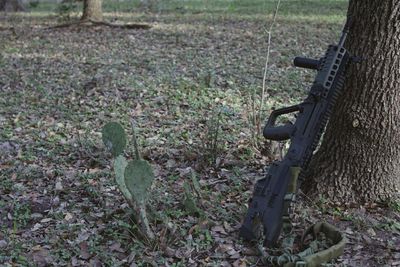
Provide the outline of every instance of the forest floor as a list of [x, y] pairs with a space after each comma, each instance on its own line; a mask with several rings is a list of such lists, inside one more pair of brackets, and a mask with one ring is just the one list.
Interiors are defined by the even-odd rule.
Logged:
[[[265, 142], [260, 138], [258, 120], [263, 123], [272, 109], [296, 103], [305, 97], [314, 72], [292, 67], [292, 59], [298, 55], [320, 57], [329, 43], [337, 41], [347, 6], [339, 0], [333, 4], [326, 1], [327, 9], [296, 12], [283, 4], [273, 28], [266, 102], [256, 120], [260, 107], [260, 95], [267, 48], [267, 30], [272, 21], [273, 9], [266, 9], [264, 13], [247, 14], [223, 12], [190, 12], [182, 8], [167, 12], [106, 13], [106, 18], [112, 20], [149, 23], [153, 27], [148, 30], [115, 29], [104, 26], [84, 27], [48, 28], [58, 22], [56, 16], [42, 13], [0, 14], [0, 266], [249, 266], [262, 265], [255, 247], [238, 239], [238, 231], [255, 181], [265, 175], [265, 167], [280, 157], [280, 150], [267, 151]], [[333, 224], [347, 236], [348, 242], [343, 255], [330, 266], [400, 266], [400, 203], [357, 205], [347, 208], [333, 205], [322, 196], [317, 200], [310, 200], [300, 192], [294, 219], [295, 232], [299, 237], [303, 229], [318, 221], [324, 220]], [[150, 223], [157, 236], [155, 241], [145, 240], [132, 218], [132, 213], [115, 184], [111, 158], [101, 141], [101, 127], [109, 121], [119, 121], [131, 137], [131, 119], [138, 125], [138, 135], [143, 157], [151, 163], [156, 175], [149, 202]], [[185, 208], [183, 183], [197, 181], [201, 187], [193, 195], [202, 215], [194, 214]]]

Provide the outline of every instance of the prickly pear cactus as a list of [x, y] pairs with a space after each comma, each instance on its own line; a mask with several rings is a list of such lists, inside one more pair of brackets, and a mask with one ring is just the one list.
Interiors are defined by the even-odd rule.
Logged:
[[128, 200], [132, 200], [132, 196], [125, 184], [124, 174], [125, 172], [126, 167], [128, 164], [128, 163], [124, 156], [120, 155], [114, 160], [114, 171], [116, 179], [116, 182], [120, 190], [123, 194]]
[[126, 146], [126, 136], [124, 130], [120, 124], [116, 122], [109, 122], [103, 127], [102, 132], [102, 139], [106, 147], [110, 150], [114, 157], [118, 156], [122, 153]]
[[136, 213], [136, 215], [141, 223], [141, 228], [148, 239], [153, 240], [155, 236], [149, 224], [146, 212], [146, 201], [148, 193], [148, 190], [151, 186], [154, 179], [154, 175], [151, 166], [147, 161], [140, 159], [140, 155], [136, 139], [135, 133], [133, 128], [134, 141], [136, 160], [128, 162], [122, 154], [126, 146], [126, 135], [121, 125], [116, 122], [110, 122], [105, 125], [102, 130], [102, 138], [105, 145], [111, 152], [115, 158], [114, 163], [114, 169], [116, 181], [120, 190], [126, 199], [128, 203]]
[[152, 169], [150, 165], [146, 160], [137, 159], [129, 162], [126, 168], [124, 173], [126, 186], [131, 194], [134, 200], [139, 203], [143, 203], [147, 200], [148, 191], [151, 186], [154, 179], [154, 174]]

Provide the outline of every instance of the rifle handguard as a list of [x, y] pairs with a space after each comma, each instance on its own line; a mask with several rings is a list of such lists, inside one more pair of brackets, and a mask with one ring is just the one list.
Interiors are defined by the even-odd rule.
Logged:
[[292, 124], [288, 124], [280, 126], [275, 126], [276, 119], [281, 115], [295, 112], [300, 111], [301, 107], [300, 105], [296, 105], [292, 106], [278, 109], [273, 111], [271, 114], [263, 131], [263, 136], [267, 139], [276, 141], [280, 141], [289, 139], [294, 132], [296, 127]]

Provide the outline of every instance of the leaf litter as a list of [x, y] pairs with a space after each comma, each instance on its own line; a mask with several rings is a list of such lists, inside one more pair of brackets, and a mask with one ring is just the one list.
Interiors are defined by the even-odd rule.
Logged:
[[[264, 19], [222, 16], [178, 16], [146, 14], [141, 19], [154, 25], [150, 30], [132, 30], [97, 27], [90, 29], [46, 29], [53, 21], [49, 17], [38, 21], [28, 16], [16, 24], [11, 16], [6, 23], [14, 25], [15, 31], [1, 30], [0, 35], [3, 45], [0, 76], [1, 133], [0, 140], [0, 192], [0, 263], [9, 266], [17, 264], [26, 265], [95, 266], [251, 266], [259, 263], [257, 253], [250, 245], [238, 240], [237, 233], [255, 180], [264, 176], [264, 168], [270, 160], [251, 147], [248, 99], [253, 89], [260, 90], [262, 69], [265, 57]], [[400, 266], [399, 211], [378, 207], [356, 207], [338, 210], [325, 204], [310, 202], [305, 198], [298, 203], [294, 220], [295, 232], [299, 235], [306, 226], [319, 220], [331, 222], [345, 232], [349, 241], [344, 254], [335, 264], [350, 266]], [[149, 205], [152, 227], [158, 236], [155, 242], [143, 239], [128, 207], [114, 182], [110, 158], [101, 142], [101, 127], [109, 121], [120, 121], [127, 129], [133, 117], [138, 124], [143, 157], [152, 163], [156, 176]], [[312, 77], [309, 73], [290, 67], [292, 58], [298, 54], [319, 55], [340, 27], [341, 21], [304, 24], [278, 19], [273, 38], [266, 116], [272, 108], [296, 102], [304, 95], [306, 86]], [[229, 110], [220, 121], [219, 140], [210, 140], [207, 130], [216, 128], [206, 124], [216, 118], [215, 110]], [[207, 142], [221, 145], [212, 157], [219, 162], [209, 162], [202, 155], [210, 152], [204, 148]], [[192, 208], [201, 212], [188, 211], [184, 205], [189, 195]]]

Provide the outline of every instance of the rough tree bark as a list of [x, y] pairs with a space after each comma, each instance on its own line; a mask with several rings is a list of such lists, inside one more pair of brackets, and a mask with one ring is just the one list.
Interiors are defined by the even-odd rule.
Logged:
[[84, 0], [83, 13], [81, 20], [88, 21], [101, 21], [103, 20], [102, 7], [102, 1], [100, 0]]
[[10, 12], [27, 11], [21, 2], [22, 1], [17, 0], [0, 0], [0, 11]]
[[333, 201], [346, 202], [366, 202], [387, 200], [399, 194], [400, 190], [400, 19], [400, 1], [395, 0], [379, 1], [350, 0], [348, 13], [354, 18], [346, 44], [347, 49], [353, 54], [366, 59], [360, 64], [353, 64], [349, 67], [342, 96], [338, 100], [334, 113], [329, 122], [320, 148], [311, 162], [307, 179], [303, 187], [306, 193], [312, 195], [321, 194]]

